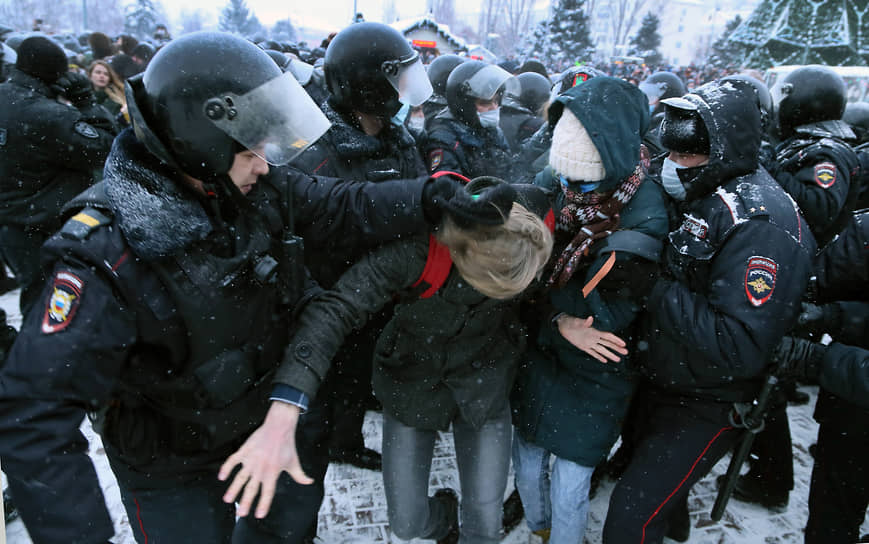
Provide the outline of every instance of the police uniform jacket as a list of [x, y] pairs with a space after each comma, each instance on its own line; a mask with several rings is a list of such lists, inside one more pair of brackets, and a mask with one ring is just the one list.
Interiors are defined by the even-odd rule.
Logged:
[[687, 191], [680, 227], [669, 234], [665, 250], [665, 277], [658, 281], [648, 297], [648, 311], [642, 321], [641, 346], [636, 360], [651, 385], [679, 395], [721, 402], [744, 402], [755, 397], [773, 348], [796, 321], [800, 307], [799, 302], [811, 272], [811, 260], [815, 250], [814, 239], [793, 201], [757, 162], [761, 134], [759, 110], [753, 106], [749, 87], [729, 82], [725, 91], [715, 87], [685, 96], [695, 104], [710, 134], [710, 160], [706, 166], [677, 170]]
[[114, 136], [114, 126], [110, 115], [99, 105], [79, 109], [56, 102], [55, 95], [43, 81], [13, 68], [9, 80], [0, 85], [0, 160], [0, 224], [40, 226], [51, 232], [60, 226], [58, 215], [62, 206], [93, 183], [92, 172], [101, 167], [107, 156]]
[[859, 197], [859, 162], [854, 151], [843, 139], [855, 137], [850, 129], [843, 121], [826, 121], [797, 127], [795, 135], [780, 144], [776, 150], [776, 160], [771, 172], [776, 180], [797, 202], [820, 247], [825, 246], [847, 223]]
[[519, 152], [527, 139], [534, 135], [537, 130], [545, 123], [544, 119], [519, 103], [511, 98], [505, 97], [500, 110], [500, 127], [510, 147], [511, 152], [515, 154]]
[[299, 232], [315, 244], [339, 236], [350, 246], [426, 228], [418, 207], [423, 181], [386, 182], [376, 186], [318, 178], [279, 168], [255, 187], [247, 200], [227, 181], [220, 199], [202, 199], [176, 181], [175, 172], [155, 159], [128, 129], [117, 138], [106, 165], [105, 197], [81, 196], [93, 205], [74, 215], [43, 249], [49, 280], [39, 305], [28, 314], [0, 376], [0, 453], [23, 517], [35, 542], [104, 542], [114, 533], [79, 425], [86, 411], [99, 413], [97, 423], [113, 463], [122, 463], [133, 478], [170, 480], [180, 485], [196, 476], [214, 477], [218, 466], [263, 419], [288, 333], [290, 311], [295, 305], [263, 271], [272, 256], [282, 267], [300, 264], [282, 262], [280, 243], [289, 186]]
[[434, 118], [427, 130], [427, 138], [422, 146], [424, 159], [430, 172], [449, 171], [461, 174], [471, 179], [482, 176], [494, 176], [510, 182], [516, 182], [511, 172], [512, 160], [509, 146], [500, 128], [471, 127], [455, 118], [449, 110], [445, 109]]

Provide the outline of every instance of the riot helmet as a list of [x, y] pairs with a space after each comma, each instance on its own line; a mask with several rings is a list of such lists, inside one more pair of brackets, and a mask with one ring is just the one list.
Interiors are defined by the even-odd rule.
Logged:
[[574, 66], [562, 73], [557, 83], [553, 86], [550, 101], [553, 101], [557, 96], [562, 94], [572, 88], [582, 84], [592, 78], [606, 75], [605, 73], [591, 66]]
[[518, 94], [518, 84], [515, 77], [500, 67], [475, 60], [470, 60], [456, 67], [450, 74], [447, 80], [446, 95], [449, 110], [456, 118], [470, 126], [481, 127], [476, 107], [476, 100], [496, 100], [500, 103], [503, 93]]
[[661, 145], [668, 150], [677, 152], [706, 155], [710, 155], [710, 139], [708, 130], [697, 108], [696, 104], [683, 98], [675, 97], [665, 99], [661, 102], [665, 105], [665, 114], [661, 125], [660, 134]]
[[647, 97], [650, 104], [654, 104], [665, 99], [680, 97], [686, 93], [685, 85], [677, 75], [670, 72], [660, 71], [652, 74], [641, 83], [639, 87]]
[[795, 128], [807, 124], [841, 119], [845, 109], [846, 99], [846, 87], [843, 78], [826, 66], [812, 65], [799, 68], [790, 73], [772, 88], [771, 92], [780, 131], [783, 138], [787, 138], [793, 133]]
[[754, 90], [758, 100], [758, 104], [761, 114], [761, 125], [762, 129], [766, 134], [772, 120], [773, 105], [772, 101], [772, 97], [766, 84], [759, 80], [746, 74], [736, 74], [722, 78], [721, 82], [730, 81], [743, 81], [749, 84]]
[[286, 72], [288, 70], [290, 62], [289, 58], [279, 51], [270, 49], [265, 50], [266, 54], [270, 57], [281, 70], [282, 72]]
[[518, 96], [508, 93], [505, 98], [509, 97], [517, 103], [534, 113], [537, 114], [542, 106], [549, 100], [550, 89], [550, 85], [548, 80], [540, 74], [533, 72], [520, 73], [516, 78], [519, 89]]
[[445, 97], [446, 91], [446, 83], [449, 76], [455, 67], [463, 63], [466, 59], [453, 54], [446, 54], [439, 56], [432, 61], [427, 70], [427, 74], [433, 88], [433, 94], [441, 97]]
[[862, 143], [869, 139], [869, 103], [863, 102], [849, 102], [846, 106], [842, 119], [846, 123], [851, 127], [858, 139], [858, 143]]
[[136, 137], [160, 160], [199, 180], [208, 180], [228, 173], [237, 152], [247, 148], [272, 165], [286, 164], [321, 136], [329, 127], [328, 121], [290, 73], [284, 75], [267, 54], [250, 42], [227, 33], [195, 32], [171, 41], [155, 55], [145, 72], [128, 80], [126, 87], [127, 101]]
[[345, 111], [356, 111], [388, 118], [396, 114], [403, 104], [414, 106], [421, 105], [431, 94], [432, 89], [418, 54], [398, 31], [385, 24], [370, 22], [363, 22], [346, 27], [335, 36], [326, 51], [323, 68], [327, 87], [331, 95], [331, 102], [338, 109]]

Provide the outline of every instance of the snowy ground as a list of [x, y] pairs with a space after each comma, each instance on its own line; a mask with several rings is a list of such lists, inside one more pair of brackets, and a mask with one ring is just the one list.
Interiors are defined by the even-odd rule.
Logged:
[[[764, 508], [731, 500], [723, 519], [717, 523], [711, 521], [709, 516], [716, 493], [714, 477], [726, 470], [729, 457], [722, 460], [710, 475], [693, 488], [689, 504], [692, 521], [692, 544], [794, 544], [803, 542], [802, 531], [808, 515], [807, 500], [812, 461], [807, 449], [816, 439], [817, 427], [811, 416], [817, 391], [816, 387], [801, 387], [813, 397], [808, 406], [788, 407], [794, 447], [795, 489], [791, 492], [789, 507], [783, 514], [772, 514]], [[323, 544], [399, 543], [389, 532], [381, 474], [343, 465], [332, 465], [327, 473], [326, 496], [320, 512], [319, 537]], [[91, 451], [116, 528], [115, 544], [134, 544], [127, 517], [121, 504], [118, 487], [110, 470], [98, 437], [85, 425], [84, 430], [91, 440]], [[430, 483], [432, 489], [450, 487], [459, 488], [451, 436], [443, 433], [437, 444]], [[586, 544], [601, 543], [601, 531], [613, 482], [605, 480], [591, 505]], [[368, 447], [380, 450], [380, 414], [370, 412], [366, 419], [364, 431]], [[0, 304], [9, 314], [10, 323], [17, 328], [20, 323], [16, 292], [0, 296]], [[30, 540], [21, 521], [17, 520], [7, 527], [7, 543], [12, 544], [29, 544]], [[534, 542], [523, 523], [502, 541], [508, 544]], [[861, 533], [869, 533], [869, 521], [864, 521]]]

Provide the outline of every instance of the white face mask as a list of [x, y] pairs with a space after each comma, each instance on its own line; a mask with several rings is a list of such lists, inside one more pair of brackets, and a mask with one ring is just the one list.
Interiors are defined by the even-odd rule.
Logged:
[[412, 130], [418, 132], [422, 131], [424, 128], [425, 118], [420, 116], [412, 116], [407, 122], [407, 127]]
[[485, 128], [493, 128], [499, 126], [500, 116], [500, 110], [501, 109], [497, 108], [492, 110], [484, 112], [479, 112], [478, 117], [481, 125]]
[[672, 197], [677, 200], [684, 200], [686, 196], [686, 192], [676, 170], [684, 168], [668, 158], [664, 158], [661, 175], [663, 186], [666, 192]]

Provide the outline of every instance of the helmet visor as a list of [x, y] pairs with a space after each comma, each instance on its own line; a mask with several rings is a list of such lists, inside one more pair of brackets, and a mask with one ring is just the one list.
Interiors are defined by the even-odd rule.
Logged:
[[300, 60], [293, 59], [289, 66], [289, 70], [295, 77], [302, 86], [306, 85], [310, 82], [315, 67]]
[[384, 74], [391, 85], [399, 94], [398, 98], [400, 102], [414, 107], [422, 104], [432, 95], [433, 89], [430, 81], [422, 63], [417, 55], [405, 62], [390, 62], [384, 63]]
[[518, 96], [521, 92], [519, 84], [515, 77], [505, 70], [495, 65], [487, 65], [475, 73], [466, 83], [469, 95], [482, 100], [491, 100], [502, 87], [507, 92]]
[[240, 96], [227, 93], [208, 100], [205, 105], [205, 116], [225, 133], [271, 165], [285, 165], [313, 143], [328, 130], [331, 124], [289, 71]]
[[650, 102], [655, 100], [659, 100], [664, 93], [665, 89], [665, 84], [661, 83], [652, 83], [644, 81], [639, 86], [640, 90], [645, 94]]
[[3, 63], [10, 64], [14, 65], [17, 61], [17, 52], [13, 48], [9, 46], [4, 43], [1, 43], [3, 52], [2, 59]]

